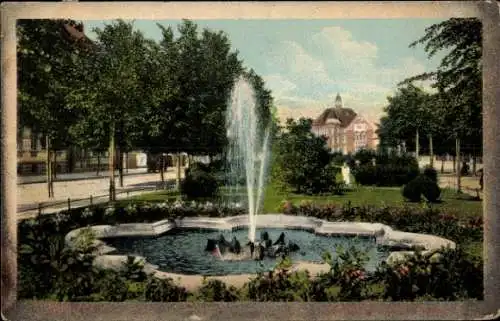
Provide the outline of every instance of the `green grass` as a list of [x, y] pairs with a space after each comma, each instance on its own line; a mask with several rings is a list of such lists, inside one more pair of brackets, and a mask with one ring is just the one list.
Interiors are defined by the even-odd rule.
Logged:
[[[401, 206], [420, 207], [425, 206], [425, 202], [419, 203], [412, 203], [405, 201], [401, 194], [401, 189], [392, 187], [359, 187], [347, 192], [343, 195], [315, 196], [303, 195], [287, 192], [280, 191], [276, 188], [267, 188], [264, 203], [264, 213], [276, 212], [280, 204], [284, 200], [290, 201], [294, 204], [298, 204], [302, 201], [311, 201], [317, 204], [333, 204], [342, 205], [351, 202], [352, 206], [361, 206], [365, 205], [376, 206], [393, 206], [397, 207]], [[461, 197], [459, 200], [455, 191], [447, 189], [443, 189], [440, 203], [431, 205], [431, 206], [458, 214], [462, 217], [473, 217], [482, 216], [482, 202], [473, 200], [472, 197]]]
[[[346, 192], [344, 195], [330, 195], [314, 196], [298, 194], [279, 190], [275, 185], [268, 185], [265, 192], [263, 213], [276, 213], [282, 201], [286, 200], [290, 201], [294, 204], [298, 204], [302, 201], [311, 201], [317, 204], [332, 204], [343, 205], [350, 201], [353, 206], [361, 206], [365, 205], [376, 206], [401, 206], [420, 207], [425, 206], [425, 203], [410, 203], [405, 201], [402, 196], [400, 188], [388, 187], [358, 187], [351, 191]], [[474, 200], [465, 194], [458, 197], [455, 191], [448, 189], [442, 189], [441, 203], [430, 205], [436, 208], [455, 213], [462, 217], [475, 217], [482, 216], [482, 202]], [[164, 190], [143, 194], [118, 202], [139, 201], [159, 202], [167, 200], [174, 200], [179, 197], [178, 191], [168, 191]], [[222, 194], [226, 189], [222, 189]]]

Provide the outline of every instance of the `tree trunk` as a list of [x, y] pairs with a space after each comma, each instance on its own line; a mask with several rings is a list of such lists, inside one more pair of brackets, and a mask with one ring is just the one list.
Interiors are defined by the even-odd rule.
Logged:
[[123, 157], [124, 159], [123, 155], [122, 150], [123, 149], [119, 148], [118, 157], [119, 166], [118, 164], [119, 177], [119, 181], [120, 187], [123, 187]]
[[51, 152], [50, 139], [48, 135], [46, 137], [46, 171], [47, 181], [48, 195], [49, 199], [54, 197], [53, 188], [53, 181], [51, 156]]
[[129, 154], [127, 151], [125, 154], [125, 163], [126, 167], [125, 167], [127, 175], [129, 171]]
[[472, 148], [472, 171], [473, 175], [476, 175], [476, 170], [477, 162], [475, 150], [475, 145], [473, 145]]
[[456, 156], [454, 156], [452, 157], [453, 165], [453, 173], [456, 173], [456, 163], [457, 159], [456, 161]]
[[99, 150], [97, 153], [97, 168], [96, 175], [98, 176], [100, 172], [101, 160], [100, 155], [101, 157], [101, 153]]
[[418, 164], [419, 160], [419, 131], [417, 128], [416, 132], [416, 136], [415, 149], [416, 149], [415, 154], [417, 161]]
[[111, 125], [110, 132], [109, 153], [109, 173], [110, 171], [109, 178], [110, 178], [109, 185], [109, 200], [112, 202], [116, 200], [115, 179], [115, 127], [113, 122]]
[[434, 158], [433, 143], [433, 139], [432, 135], [429, 135], [429, 142], [430, 158], [430, 167], [433, 167], [434, 163]]
[[52, 171], [54, 181], [56, 178], [57, 180], [57, 151], [54, 150], [53, 153], [53, 157], [54, 161], [52, 165], [53, 170]]
[[461, 173], [460, 154], [460, 139], [458, 138], [456, 138], [456, 170], [457, 188], [457, 193], [461, 192]]
[[177, 153], [177, 165], [176, 163], [177, 168], [176, 183], [176, 187], [178, 191], [180, 191], [181, 173], [181, 154], [179, 153]]
[[164, 167], [164, 157], [162, 153], [160, 156], [160, 173], [162, 186], [164, 186], [165, 182]]
[[444, 169], [445, 159], [447, 159], [443, 156], [441, 160], [441, 173], [444, 173]]

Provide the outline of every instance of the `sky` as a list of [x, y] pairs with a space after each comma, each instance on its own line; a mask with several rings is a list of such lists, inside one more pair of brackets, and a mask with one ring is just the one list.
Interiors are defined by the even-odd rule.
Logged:
[[[237, 50], [246, 67], [254, 69], [264, 80], [268, 89], [272, 91], [280, 119], [304, 117], [316, 118], [325, 108], [332, 107], [337, 93], [341, 95], [345, 107], [352, 108], [376, 124], [383, 113], [383, 108], [387, 103], [387, 97], [394, 94], [398, 83], [407, 77], [435, 70], [439, 64], [442, 54], [429, 59], [422, 46], [409, 48], [410, 43], [422, 37], [425, 33], [425, 28], [444, 19], [407, 19], [304, 20], [194, 20], [200, 30], [207, 28], [217, 31], [222, 30], [228, 35], [234, 50]], [[142, 31], [146, 37], [159, 41], [161, 36], [157, 23], [166, 26], [172, 26], [175, 31], [180, 20], [134, 20], [135, 28]], [[112, 21], [85, 21], [85, 32], [89, 38], [96, 39], [94, 28], [101, 28]], [[428, 84], [422, 84], [425, 88], [429, 89]]]

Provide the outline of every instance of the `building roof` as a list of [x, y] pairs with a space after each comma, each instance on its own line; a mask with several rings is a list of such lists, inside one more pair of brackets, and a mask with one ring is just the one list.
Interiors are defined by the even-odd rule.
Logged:
[[95, 46], [94, 42], [87, 37], [84, 32], [84, 27], [82, 23], [78, 23], [65, 21], [62, 26], [62, 30], [65, 37], [69, 40], [77, 43], [82, 45], [87, 48], [91, 48]]
[[323, 111], [313, 122], [313, 126], [320, 126], [324, 125], [331, 119], [337, 119], [340, 123], [340, 127], [344, 128], [348, 126], [354, 119], [358, 115], [350, 108], [344, 108], [342, 105], [342, 100], [339, 93], [335, 100], [335, 108], [328, 108]]

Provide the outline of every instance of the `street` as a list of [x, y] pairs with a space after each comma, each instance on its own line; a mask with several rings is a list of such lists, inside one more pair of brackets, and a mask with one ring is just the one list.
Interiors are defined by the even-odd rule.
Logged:
[[[17, 197], [18, 211], [23, 211], [36, 208], [39, 203], [54, 203], [66, 201], [70, 198], [71, 199], [89, 198], [91, 196], [97, 200], [99, 196], [103, 196], [109, 193], [109, 177], [95, 177], [95, 172], [93, 177], [86, 179], [59, 181], [54, 182], [54, 192], [55, 198], [48, 199], [47, 186], [45, 182], [41, 183], [21, 184], [17, 184]], [[146, 192], [152, 190], [161, 183], [160, 173], [136, 173], [133, 175], [128, 175], [124, 176], [124, 186], [120, 188], [118, 175], [116, 178], [116, 188], [117, 192], [129, 190], [133, 191], [134, 196], [141, 193], [136, 190], [142, 189]], [[176, 169], [172, 167], [165, 172], [165, 180], [175, 180], [176, 176]], [[184, 170], [182, 167], [181, 172], [183, 178]]]

